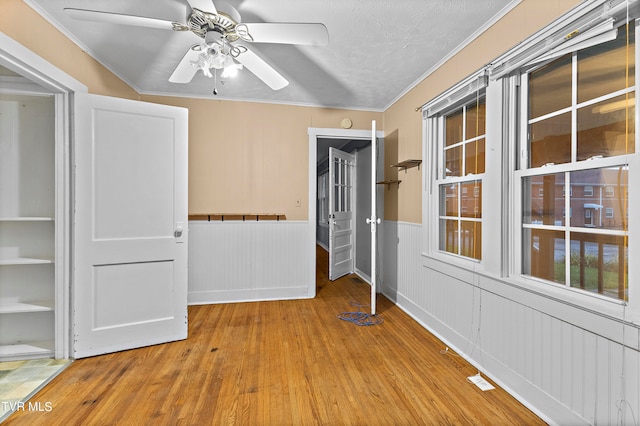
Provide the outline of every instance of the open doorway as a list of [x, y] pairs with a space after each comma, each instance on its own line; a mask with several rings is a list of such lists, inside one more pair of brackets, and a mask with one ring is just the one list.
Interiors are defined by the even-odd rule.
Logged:
[[[313, 224], [313, 245], [319, 245], [326, 253], [329, 248], [329, 213], [328, 198], [331, 187], [329, 177], [329, 149], [332, 148], [355, 156], [353, 207], [353, 241], [354, 253], [353, 272], [366, 282], [371, 283], [371, 247], [370, 226], [365, 220], [371, 216], [371, 187], [376, 184], [372, 180], [371, 168], [372, 164], [372, 154], [376, 159], [378, 175], [382, 173], [381, 169], [383, 162], [382, 156], [383, 150], [382, 143], [382, 132], [377, 132], [378, 145], [376, 154], [372, 152], [371, 137], [371, 131], [363, 130], [321, 129], [309, 129], [310, 151], [310, 202], [310, 224]], [[378, 190], [377, 203], [378, 207], [377, 212], [378, 217], [382, 217], [383, 191]]]
[[[348, 189], [347, 201], [341, 210], [348, 210], [351, 214], [349, 236], [353, 252], [351, 265], [347, 266], [349, 273], [354, 272], [366, 281], [370, 282], [371, 265], [370, 260], [370, 247], [369, 228], [364, 221], [370, 214], [371, 193], [369, 189], [371, 185], [371, 141], [364, 139], [341, 139], [319, 138], [317, 145], [317, 164], [316, 217], [316, 239], [318, 244], [328, 252], [330, 244], [330, 222], [336, 219], [329, 217], [331, 212], [337, 208], [330, 208], [330, 197], [335, 194], [331, 185], [330, 168], [332, 159], [328, 153], [333, 149], [334, 154], [349, 156], [352, 160], [348, 166], [354, 170], [350, 173], [354, 179], [347, 179], [349, 186], [342, 189]], [[336, 162], [333, 157], [334, 167]]]

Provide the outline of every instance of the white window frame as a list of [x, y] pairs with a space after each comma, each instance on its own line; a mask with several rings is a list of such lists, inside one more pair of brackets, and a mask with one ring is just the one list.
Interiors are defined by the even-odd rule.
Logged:
[[[529, 287], [537, 288], [542, 291], [581, 305], [589, 305], [601, 310], [612, 305], [628, 305], [630, 310], [640, 317], [640, 285], [633, 285], [639, 271], [632, 260], [640, 247], [637, 240], [640, 236], [632, 225], [627, 231], [628, 241], [628, 302], [584, 290], [573, 288], [568, 284], [554, 283], [536, 277], [523, 274], [523, 256], [524, 252], [522, 232], [523, 226], [522, 204], [523, 200], [522, 182], [524, 177], [538, 175], [541, 168], [518, 168], [519, 164], [528, 164], [527, 134], [529, 126], [527, 114], [519, 112], [527, 111], [528, 93], [528, 73], [542, 64], [537, 63], [535, 67], [530, 67], [524, 64], [516, 78], [510, 78], [510, 90], [519, 93], [520, 104], [511, 106], [517, 109], [520, 131], [515, 145], [518, 165], [514, 164], [510, 178], [512, 188], [509, 231], [512, 236], [513, 246], [511, 253], [509, 275], [513, 278]], [[589, 168], [600, 168], [629, 165], [629, 183], [639, 181], [640, 173], [636, 165], [640, 144], [636, 135], [636, 153], [603, 158], [589, 159]], [[545, 174], [549, 174], [585, 170], [584, 161], [557, 165], [553, 164], [542, 166]], [[640, 135], [639, 93], [640, 81], [640, 66], [635, 67], [635, 134]], [[629, 190], [628, 205], [628, 212], [638, 211], [640, 185]], [[635, 34], [636, 40], [635, 49], [636, 61], [640, 56], [640, 15], [635, 22]], [[565, 197], [566, 203], [565, 208], [569, 207], [570, 197]], [[567, 261], [566, 268], [570, 267]], [[566, 182], [565, 187], [570, 183]]]
[[482, 69], [461, 82], [422, 107], [423, 120], [423, 158], [430, 159], [424, 167], [423, 226], [423, 254], [431, 257], [449, 262], [465, 268], [474, 269], [482, 268], [484, 258], [486, 253], [485, 244], [484, 195], [487, 191], [482, 191], [480, 203], [483, 207], [483, 217], [476, 220], [481, 223], [482, 247], [482, 259], [476, 259], [458, 254], [448, 252], [440, 249], [440, 197], [439, 187], [444, 183], [463, 183], [480, 180], [484, 186], [484, 178], [486, 174], [486, 157], [488, 153], [488, 137], [485, 132], [485, 173], [456, 177], [442, 178], [444, 167], [445, 117], [477, 99], [485, 99], [485, 112], [489, 109], [486, 93], [488, 82], [486, 69]]

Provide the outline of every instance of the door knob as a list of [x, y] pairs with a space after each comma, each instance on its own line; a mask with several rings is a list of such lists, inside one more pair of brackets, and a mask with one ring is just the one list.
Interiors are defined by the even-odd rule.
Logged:
[[174, 236], [176, 239], [176, 243], [183, 243], [184, 241], [184, 232], [185, 230], [184, 225], [186, 225], [182, 222], [177, 222], [175, 228], [174, 232]]

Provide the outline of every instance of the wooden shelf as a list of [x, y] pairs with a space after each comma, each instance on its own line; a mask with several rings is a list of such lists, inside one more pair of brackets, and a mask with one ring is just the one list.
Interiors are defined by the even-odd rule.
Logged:
[[419, 170], [419, 168], [422, 161], [423, 160], [413, 159], [408, 159], [410, 160], [406, 160], [399, 163], [390, 165], [390, 167], [396, 167], [402, 170], [403, 169], [406, 174], [406, 170], [414, 167], [418, 167]]
[[20, 302], [13, 300], [0, 300], [0, 314], [24, 313], [31, 312], [48, 312], [53, 311], [53, 301], [40, 301], [24, 302]]
[[7, 345], [0, 345], [0, 360], [19, 359], [27, 359], [32, 356], [38, 358], [49, 355], [53, 355], [53, 349], [54, 343], [52, 342], [24, 342]]
[[389, 189], [390, 185], [397, 184], [399, 188], [399, 185], [401, 181], [402, 180], [384, 180], [386, 181], [382, 181], [376, 182], [376, 184], [383, 185], [387, 185]]
[[0, 222], [53, 222], [55, 218], [49, 217], [0, 217]]
[[6, 258], [4, 259], [0, 259], [0, 265], [21, 265], [42, 264], [48, 264], [53, 263], [53, 260], [49, 259], [25, 258]]

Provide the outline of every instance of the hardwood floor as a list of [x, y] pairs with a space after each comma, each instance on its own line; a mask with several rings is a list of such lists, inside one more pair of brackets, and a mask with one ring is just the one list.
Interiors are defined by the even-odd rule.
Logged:
[[378, 315], [385, 320], [381, 325], [360, 327], [335, 317], [341, 312], [358, 310], [350, 302], [369, 303], [369, 286], [349, 276], [330, 283], [326, 276], [326, 255], [320, 249], [317, 298], [306, 300], [196, 306], [189, 307], [189, 336], [187, 340], [75, 361], [31, 400], [50, 411], [17, 410], [7, 421], [6, 425], [146, 425], [262, 424], [397, 425], [435, 424], [532, 425], [544, 423], [500, 388], [485, 393], [465, 380], [478, 371], [452, 352], [443, 354], [444, 345], [384, 297], [378, 298]]

